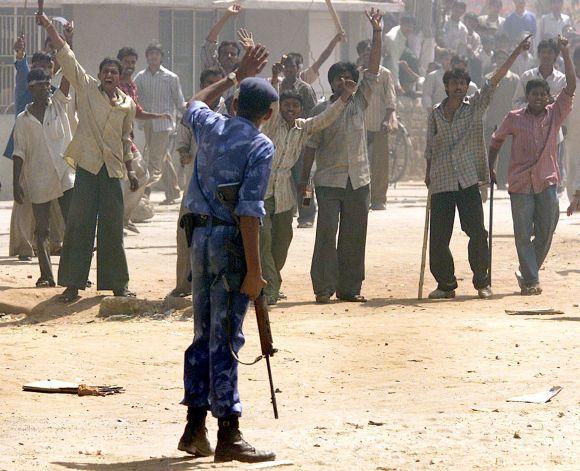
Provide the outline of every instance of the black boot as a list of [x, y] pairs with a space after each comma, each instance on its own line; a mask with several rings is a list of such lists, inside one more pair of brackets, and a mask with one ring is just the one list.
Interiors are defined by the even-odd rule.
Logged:
[[223, 462], [236, 460], [240, 462], [253, 463], [275, 460], [276, 456], [274, 452], [263, 451], [257, 450], [244, 440], [239, 429], [238, 416], [231, 416], [223, 419], [218, 419], [219, 430], [218, 431], [218, 440], [215, 452], [214, 462]]
[[192, 455], [200, 457], [204, 457], [213, 455], [214, 451], [207, 437], [207, 429], [205, 426], [205, 422], [207, 411], [206, 407], [200, 408], [188, 407], [187, 418], [187, 423], [183, 434], [178, 445], [178, 449]]

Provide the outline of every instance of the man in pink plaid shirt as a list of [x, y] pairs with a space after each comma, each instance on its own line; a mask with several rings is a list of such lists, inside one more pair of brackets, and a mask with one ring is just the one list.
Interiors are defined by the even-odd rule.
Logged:
[[510, 112], [492, 136], [489, 152], [490, 177], [492, 182], [496, 181], [495, 166], [499, 150], [508, 135], [513, 136], [508, 174], [508, 181], [516, 246], [519, 262], [519, 270], [515, 273], [523, 296], [541, 294], [542, 290], [539, 281], [539, 271], [548, 253], [559, 217], [559, 203], [557, 193], [557, 187], [560, 181], [560, 172], [557, 159], [557, 137], [562, 124], [572, 109], [576, 82], [575, 69], [571, 58], [567, 39], [559, 36], [558, 45], [565, 63], [566, 86], [554, 102], [550, 104], [550, 88], [544, 79], [532, 79], [527, 83], [525, 92], [528, 105], [524, 108]]

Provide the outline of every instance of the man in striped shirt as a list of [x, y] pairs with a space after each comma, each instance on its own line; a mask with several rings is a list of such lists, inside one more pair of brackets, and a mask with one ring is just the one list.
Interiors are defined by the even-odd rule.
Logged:
[[[152, 43], [146, 49], [146, 56], [148, 67], [137, 74], [134, 81], [137, 86], [139, 99], [144, 110], [149, 112], [173, 115], [184, 110], [185, 102], [180, 85], [179, 76], [162, 66], [164, 53], [160, 44]], [[147, 150], [146, 155], [150, 177], [145, 194], [149, 196], [153, 186], [161, 180], [162, 176], [166, 179], [165, 198], [164, 204], [170, 204], [180, 196], [177, 176], [168, 150], [170, 137], [175, 128], [173, 119], [165, 119], [144, 122], [144, 128]]]
[[566, 85], [554, 103], [550, 104], [550, 88], [546, 80], [539, 78], [529, 80], [526, 86], [527, 107], [510, 112], [493, 135], [489, 151], [490, 179], [495, 182], [495, 164], [497, 156], [503, 142], [508, 135], [513, 136], [511, 156], [508, 178], [516, 247], [519, 261], [519, 270], [515, 273], [523, 296], [541, 294], [542, 290], [539, 281], [539, 271], [547, 255], [559, 217], [559, 205], [557, 193], [557, 187], [560, 181], [560, 172], [557, 156], [557, 137], [562, 124], [572, 109], [574, 92], [576, 88], [576, 75], [568, 47], [568, 40], [559, 36], [558, 44], [565, 66]]
[[[303, 97], [298, 91], [290, 89], [281, 93], [279, 102], [273, 105], [273, 114], [261, 130], [273, 141], [276, 149], [273, 160], [264, 203], [266, 212], [260, 231], [260, 250], [264, 278], [268, 283], [264, 290], [270, 305], [276, 304], [282, 297], [280, 290], [282, 280], [280, 272], [284, 266], [293, 234], [292, 225], [296, 201], [292, 178], [292, 169], [298, 160], [309, 136], [328, 127], [337, 119], [356, 89], [356, 82], [346, 81], [339, 100], [337, 100], [323, 112], [313, 117], [302, 119]], [[273, 77], [278, 76], [274, 70]]]

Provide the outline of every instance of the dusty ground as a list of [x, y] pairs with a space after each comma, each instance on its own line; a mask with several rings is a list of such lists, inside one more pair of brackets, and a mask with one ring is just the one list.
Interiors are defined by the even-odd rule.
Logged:
[[[297, 229], [285, 273], [284, 289], [289, 298], [270, 312], [275, 340], [280, 352], [273, 360], [281, 420], [273, 420], [269, 402], [265, 365], [242, 367], [240, 386], [246, 413], [242, 422], [245, 437], [261, 447], [276, 449], [279, 458], [294, 461], [293, 469], [385, 470], [390, 469], [577, 469], [580, 425], [580, 364], [578, 360], [580, 308], [580, 217], [562, 219], [543, 273], [544, 295], [533, 298], [520, 298], [513, 274], [515, 259], [508, 196], [500, 192], [497, 197], [494, 254], [494, 300], [475, 300], [466, 258], [466, 239], [457, 226], [453, 245], [460, 285], [457, 300], [438, 302], [416, 301], [426, 191], [419, 186], [406, 185], [392, 193], [388, 212], [371, 213], [367, 253], [366, 305], [348, 304], [314, 305], [308, 273], [315, 231]], [[192, 338], [192, 324], [185, 311], [177, 311], [166, 319], [141, 318], [122, 322], [96, 318], [101, 297], [93, 290], [85, 292], [82, 300], [67, 309], [50, 300], [59, 291], [31, 289], [37, 277], [37, 265], [0, 257], [0, 311], [13, 312], [0, 317], [0, 470], [129, 470], [248, 469], [248, 464], [215, 466], [208, 460], [192, 460], [175, 450], [185, 416], [181, 400], [182, 354]], [[174, 237], [177, 206], [162, 210], [152, 223], [140, 225], [141, 235], [126, 238], [133, 287], [141, 297], [160, 300], [172, 288], [175, 256]], [[25, 393], [20, 390], [23, 383], [48, 378], [125, 386], [126, 394], [101, 398]], [[565, 388], [551, 403], [537, 405], [505, 402], [510, 397], [547, 389], [556, 384]], [[0, 204], [0, 253], [7, 254], [10, 204]], [[247, 344], [242, 353], [252, 359], [258, 349], [255, 321], [251, 315], [246, 324]], [[548, 316], [507, 316], [504, 310], [557, 308], [565, 314]], [[433, 287], [433, 279], [427, 274], [426, 291]], [[212, 439], [217, 429], [213, 420], [209, 426]]]

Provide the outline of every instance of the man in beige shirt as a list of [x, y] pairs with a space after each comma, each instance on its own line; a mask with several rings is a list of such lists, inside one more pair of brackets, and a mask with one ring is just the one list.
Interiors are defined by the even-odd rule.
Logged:
[[78, 298], [78, 289], [85, 289], [90, 269], [95, 235], [97, 229], [97, 290], [113, 290], [115, 296], [135, 296], [128, 289], [129, 274], [123, 243], [123, 211], [122, 180], [127, 174], [133, 191], [138, 188], [138, 180], [131, 166], [132, 155], [130, 134], [136, 110], [134, 101], [118, 89], [122, 65], [116, 59], [104, 59], [99, 66], [98, 80], [88, 75], [77, 61], [73, 52], [60, 36], [46, 15], [40, 13], [37, 17], [38, 24], [45, 28], [57, 51], [57, 59], [61, 66], [63, 74], [75, 89], [77, 98], [77, 110], [79, 121], [76, 133], [64, 154], [65, 161], [76, 168], [76, 178], [65, 235], [59, 269], [58, 283], [67, 288], [61, 297], [62, 302], [70, 302]]

